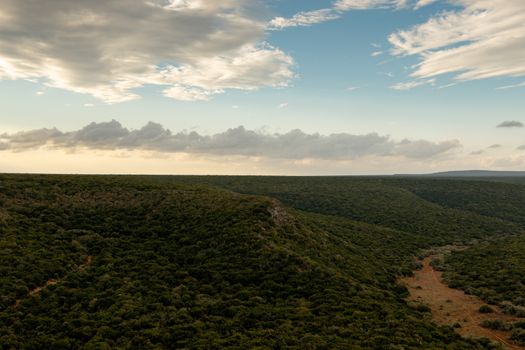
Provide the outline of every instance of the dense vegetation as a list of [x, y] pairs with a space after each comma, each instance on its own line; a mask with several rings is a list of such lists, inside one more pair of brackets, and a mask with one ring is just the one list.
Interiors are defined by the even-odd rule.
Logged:
[[[505, 234], [522, 232], [525, 226], [519, 222], [515, 222], [474, 210], [428, 199], [420, 194], [425, 187], [429, 193], [434, 188], [441, 192], [447, 193], [448, 189], [462, 188], [467, 181], [385, 177], [247, 177], [230, 176], [232, 177], [195, 177], [177, 178], [177, 181], [197, 182], [217, 185], [241, 193], [270, 196], [278, 199], [288, 206], [301, 210], [342, 217], [391, 228], [422, 237], [423, 241], [432, 246], [447, 244], [454, 241], [465, 242], [476, 239]], [[507, 197], [506, 193], [491, 197], [491, 186], [498, 187], [505, 184], [486, 182], [478, 182], [470, 188], [472, 200], [483, 200], [490, 209], [499, 208]], [[515, 197], [519, 202], [521, 192], [525, 195], [525, 186], [512, 185], [515, 191]], [[484, 193], [488, 191], [490, 195], [482, 195], [482, 199], [477, 197], [478, 193]], [[519, 208], [525, 212], [525, 200]], [[167, 177], [162, 179], [167, 182], [175, 180]]]
[[126, 349], [215, 348], [378, 349], [479, 349], [491, 347], [487, 343], [461, 339], [451, 328], [434, 326], [426, 313], [409, 307], [405, 302], [406, 290], [396, 283], [397, 276], [410, 272], [414, 256], [422, 247], [513, 234], [521, 230], [520, 220], [485, 215], [479, 210], [451, 206], [421, 197], [407, 180], [333, 178], [181, 177], [124, 177], [0, 175], [0, 349]]
[[[512, 183], [504, 183], [481, 181], [479, 179], [466, 181], [467, 180], [435, 180], [431, 181], [418, 179], [412, 179], [409, 181], [400, 181], [401, 185], [420, 197], [443, 206], [477, 213], [485, 216], [499, 218], [508, 221], [518, 223], [521, 227], [525, 227], [525, 186]], [[518, 183], [521, 178], [516, 178]], [[523, 184], [525, 180], [521, 180]]]
[[492, 304], [500, 304], [511, 313], [518, 313], [525, 318], [525, 236], [518, 236], [478, 244], [463, 251], [454, 252], [446, 256], [445, 265], [445, 278], [451, 286], [460, 288], [477, 295]]

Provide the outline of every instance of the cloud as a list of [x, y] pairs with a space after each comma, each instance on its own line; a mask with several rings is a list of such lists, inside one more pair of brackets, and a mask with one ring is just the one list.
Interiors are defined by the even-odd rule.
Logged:
[[411, 76], [418, 79], [425, 79], [451, 73], [456, 81], [463, 81], [499, 77], [517, 77], [525, 75], [525, 26], [525, 1], [518, 0], [451, 0], [452, 4], [456, 5], [459, 9], [443, 12], [432, 17], [426, 22], [406, 30], [399, 31], [390, 35], [389, 40], [393, 46], [392, 54], [402, 56], [419, 56], [420, 62], [414, 66]]
[[289, 103], [285, 102], [284, 103], [280, 103], [278, 106], [278, 108], [283, 109], [283, 108], [287, 108], [289, 105]]
[[521, 145], [517, 147], [517, 150], [525, 150], [525, 145]]
[[438, 0], [419, 0], [414, 7], [415, 11], [416, 10], [434, 3]]
[[330, 8], [312, 11], [304, 12], [300, 12], [291, 17], [292, 18], [277, 17], [271, 20], [268, 25], [268, 29], [272, 30], [288, 28], [289, 27], [308, 26], [339, 18], [340, 14]]
[[352, 10], [388, 9], [397, 9], [405, 7], [407, 4], [407, 0], [338, 0], [330, 7], [312, 11], [307, 11], [299, 12], [291, 17], [288, 18], [279, 16], [271, 20], [267, 25], [267, 29], [272, 30], [280, 30], [291, 27], [309, 26], [333, 20], [338, 19], [342, 16], [344, 12]]
[[503, 90], [516, 88], [525, 87], [525, 82], [521, 82], [521, 83], [509, 85], [503, 86], [496, 88], [498, 90]]
[[515, 156], [511, 157], [508, 157], [504, 158], [496, 159], [492, 162], [492, 166], [494, 167], [501, 168], [508, 168], [523, 167], [525, 164], [525, 156]]
[[378, 72], [379, 75], [386, 76], [389, 78], [393, 78], [395, 76], [394, 73], [390, 72]]
[[438, 86], [438, 89], [444, 89], [452, 87], [458, 85], [455, 83], [450, 83], [446, 84]]
[[516, 121], [505, 121], [496, 126], [498, 127], [496, 128], [520, 128], [524, 127], [524, 124], [522, 122]]
[[459, 141], [455, 140], [439, 142], [433, 142], [425, 140], [404, 140], [397, 142], [388, 136], [382, 136], [375, 133], [356, 135], [345, 133], [338, 133], [327, 135], [305, 133], [300, 130], [293, 130], [286, 133], [271, 134], [261, 131], [248, 130], [241, 126], [211, 135], [201, 135], [196, 132], [182, 132], [174, 133], [159, 124], [151, 122], [137, 130], [129, 130], [113, 119], [111, 122], [92, 123], [77, 131], [63, 132], [56, 129], [41, 129], [0, 135], [0, 143], [2, 149], [17, 152], [39, 149], [59, 149], [73, 151], [84, 148], [94, 150], [151, 151], [163, 153], [177, 153], [256, 157], [298, 160], [308, 159], [331, 160], [350, 160], [368, 156], [387, 157], [399, 157], [409, 159], [426, 159], [445, 155], [461, 147]]
[[205, 100], [228, 89], [252, 90], [264, 87], [286, 86], [293, 77], [293, 59], [281, 50], [264, 43], [266, 34], [266, 19], [258, 16], [256, 1], [248, 0], [156, 0], [131, 2], [127, 0], [56, 0], [48, 2], [32, 2], [12, 0], [2, 0], [0, 28], [0, 79], [22, 79], [39, 82], [48, 86], [91, 95], [108, 103], [115, 103], [140, 98], [135, 89], [151, 84], [165, 86], [165, 96], [183, 100]]
[[445, 141], [436, 143], [424, 140], [411, 141], [406, 139], [396, 145], [396, 151], [397, 153], [409, 158], [421, 158], [419, 159], [431, 158], [437, 155], [442, 154], [461, 147], [461, 146], [458, 140]]
[[489, 149], [498, 149], [502, 147], [502, 145], [498, 144], [494, 144], [488, 147], [484, 150], [480, 150], [474, 151], [471, 152], [470, 155], [475, 156], [486, 154], [486, 150]]
[[334, 8], [341, 11], [356, 10], [374, 9], [395, 8], [401, 8], [406, 6], [406, 0], [339, 0], [334, 4]]
[[434, 85], [435, 83], [435, 79], [429, 79], [427, 80], [418, 80], [406, 82], [403, 82], [392, 85], [390, 88], [396, 90], [404, 91], [409, 90], [425, 85]]
[[371, 53], [371, 55], [372, 57], [376, 57], [381, 55], [384, 53], [381, 51], [375, 51]]

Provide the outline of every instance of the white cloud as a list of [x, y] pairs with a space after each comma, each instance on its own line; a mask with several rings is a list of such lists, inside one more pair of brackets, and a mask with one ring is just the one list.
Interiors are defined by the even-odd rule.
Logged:
[[268, 86], [285, 86], [293, 76], [293, 59], [281, 50], [264, 44], [266, 21], [254, 12], [255, 0], [159, 0], [141, 1], [119, 0], [61, 0], [33, 2], [10, 0], [1, 0], [0, 43], [0, 79], [22, 79], [40, 82], [49, 86], [91, 95], [108, 103], [115, 103], [140, 98], [135, 89], [150, 84], [166, 86], [165, 95], [175, 98], [204, 100], [227, 89], [251, 90]]
[[37, 96], [41, 96], [45, 94], [44, 91], [37, 91], [36, 94]]
[[441, 13], [431, 18], [426, 22], [407, 30], [399, 31], [390, 35], [389, 40], [393, 47], [393, 55], [416, 55], [420, 57], [420, 62], [411, 74], [413, 78], [428, 78], [446, 74], [453, 74], [456, 80], [462, 81], [498, 77], [516, 77], [525, 75], [525, 6], [525, 2], [521, 0], [453, 0], [452, 3], [461, 9]]
[[405, 140], [398, 142], [389, 137], [372, 133], [361, 135], [342, 133], [326, 135], [304, 133], [300, 130], [294, 130], [284, 133], [269, 134], [263, 131], [248, 130], [241, 126], [211, 135], [201, 135], [195, 132], [185, 132], [173, 133], [160, 125], [152, 122], [137, 130], [129, 130], [114, 120], [110, 122], [92, 123], [79, 130], [68, 132], [62, 132], [56, 129], [41, 129], [11, 134], [0, 134], [0, 141], [3, 151], [21, 152], [43, 148], [74, 151], [78, 149], [121, 151], [147, 151], [168, 153], [206, 154], [210, 155], [256, 157], [299, 160], [309, 159], [326, 160], [351, 160], [371, 156], [383, 158], [399, 157], [409, 159], [427, 159], [446, 155], [460, 148], [460, 143], [456, 140], [433, 142], [425, 140]]
[[300, 12], [289, 18], [281, 17], [276, 17], [269, 22], [267, 28], [270, 30], [281, 30], [290, 27], [309, 26], [340, 18], [344, 12], [352, 10], [388, 9], [398, 9], [406, 7], [407, 3], [407, 0], [338, 0], [330, 7], [317, 10]]
[[335, 9], [343, 11], [354, 10], [376, 9], [387, 8], [401, 8], [406, 6], [406, 0], [338, 0], [334, 5]]
[[458, 84], [454, 83], [448, 83], [450, 84], [446, 84], [438, 86], [438, 89], [444, 89], [452, 87]]
[[517, 84], [508, 85], [499, 87], [498, 86], [497, 90], [503, 90], [515, 88], [525, 87], [525, 81]]
[[183, 100], [206, 100], [214, 94], [222, 93], [226, 89], [254, 90], [262, 86], [281, 87], [287, 85], [288, 81], [295, 76], [291, 68], [294, 64], [293, 59], [280, 50], [266, 44], [257, 47], [251, 46], [245, 46], [239, 49], [233, 57], [220, 57], [202, 58], [191, 65], [173, 66], [167, 66], [160, 73], [165, 81], [175, 85], [165, 91], [165, 95]]
[[91, 108], [95, 106], [95, 105], [91, 103], [87, 103], [83, 105], [84, 107]]
[[391, 89], [397, 90], [404, 91], [410, 90], [424, 85], [434, 85], [435, 83], [435, 79], [430, 79], [426, 80], [416, 80], [407, 82], [403, 82], [395, 84], [391, 86]]
[[419, 0], [414, 7], [415, 10], [419, 9], [425, 6], [427, 6], [436, 2], [438, 0]]
[[278, 108], [283, 109], [283, 108], [287, 108], [289, 105], [289, 103], [285, 102], [281, 103], [278, 105]]
[[375, 51], [371, 53], [371, 55], [372, 57], [376, 57], [381, 55], [384, 53], [381, 51]]
[[165, 96], [182, 101], [208, 101], [214, 94], [218, 94], [223, 92], [223, 90], [215, 90], [211, 91], [200, 88], [187, 86], [175, 85], [163, 91]]
[[303, 12], [296, 13], [292, 18], [277, 17], [273, 19], [269, 22], [268, 28], [271, 30], [279, 29], [283, 29], [289, 27], [308, 26], [339, 18], [340, 14], [336, 12], [329, 8], [327, 9], [322, 9], [313, 11]]

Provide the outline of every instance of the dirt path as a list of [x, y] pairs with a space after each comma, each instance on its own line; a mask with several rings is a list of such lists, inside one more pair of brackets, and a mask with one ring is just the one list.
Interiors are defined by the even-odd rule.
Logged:
[[470, 337], [485, 337], [501, 343], [508, 349], [525, 350], [525, 346], [519, 346], [512, 343], [508, 340], [510, 332], [492, 330], [479, 326], [483, 320], [499, 320], [507, 322], [517, 321], [519, 319], [502, 313], [500, 309], [495, 306], [491, 306], [495, 313], [479, 313], [479, 308], [483, 305], [487, 305], [481, 299], [475, 296], [466, 294], [462, 291], [448, 287], [442, 280], [442, 273], [433, 269], [430, 263], [435, 256], [429, 256], [422, 261], [422, 269], [415, 271], [413, 277], [405, 278], [400, 281], [406, 285], [410, 293], [409, 301], [416, 302], [420, 302], [430, 307], [433, 320], [437, 323], [443, 325], [453, 325], [457, 323], [462, 326], [455, 330], [463, 336]]
[[[30, 297], [36, 295], [46, 288], [50, 286], [58, 284], [61, 280], [54, 279], [50, 279], [43, 285], [35, 288], [29, 291], [27, 296]], [[86, 256], [83, 263], [76, 268], [76, 271], [80, 271], [83, 270], [89, 266], [92, 262], [92, 256]], [[23, 298], [19, 298], [15, 300], [15, 304], [11, 306], [15, 308], [18, 307], [21, 303]]]

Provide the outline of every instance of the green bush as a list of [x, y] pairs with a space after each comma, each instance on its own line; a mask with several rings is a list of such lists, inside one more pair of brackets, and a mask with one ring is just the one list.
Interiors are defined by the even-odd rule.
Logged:
[[482, 305], [479, 309], [478, 311], [481, 313], [493, 313], [494, 311], [490, 306], [486, 305]]

